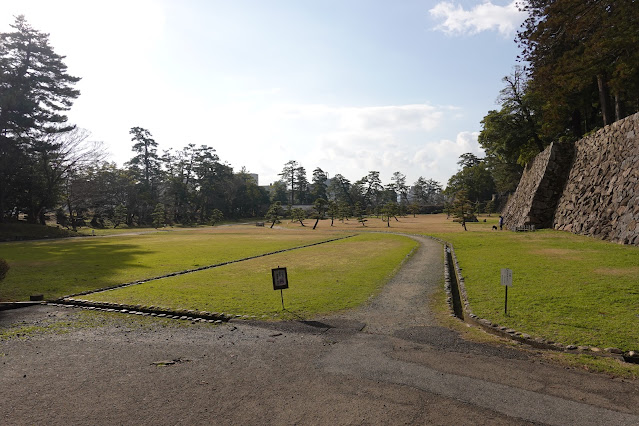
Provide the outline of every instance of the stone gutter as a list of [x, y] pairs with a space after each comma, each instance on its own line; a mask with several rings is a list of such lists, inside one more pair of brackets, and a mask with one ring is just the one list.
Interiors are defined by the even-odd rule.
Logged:
[[[479, 317], [473, 313], [468, 298], [463, 275], [452, 244], [444, 242], [444, 264], [445, 289], [451, 315], [467, 323], [481, 328], [489, 333], [523, 343], [536, 348], [569, 353], [581, 353], [596, 356], [609, 357], [628, 362], [639, 364], [639, 352], [632, 350], [624, 351], [618, 348], [607, 348], [603, 349], [585, 345], [564, 344], [538, 337], [533, 337], [529, 335]], [[461, 315], [455, 310], [455, 302], [464, 307]]]

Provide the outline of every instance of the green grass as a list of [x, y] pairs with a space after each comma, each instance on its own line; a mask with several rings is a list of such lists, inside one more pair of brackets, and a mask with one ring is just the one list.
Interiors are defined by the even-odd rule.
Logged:
[[5, 280], [0, 282], [0, 301], [28, 300], [30, 294], [42, 293], [47, 300], [70, 294], [143, 279], [170, 273], [242, 258], [321, 241], [340, 236], [328, 233], [315, 233], [252, 227], [244, 229], [230, 227], [224, 230], [212, 228], [166, 232], [159, 231], [151, 234], [125, 236], [76, 238], [50, 241], [0, 243], [0, 257], [7, 260], [11, 268]]
[[[378, 293], [406, 257], [418, 245], [414, 240], [396, 235], [364, 234], [352, 238], [229, 265], [213, 269], [84, 296], [82, 298], [96, 301], [221, 312], [236, 314], [272, 317], [304, 317], [356, 307]], [[286, 312], [282, 312], [280, 292], [272, 289], [271, 269], [278, 266], [287, 267], [290, 288], [283, 291]]]
[[[639, 348], [639, 248], [614, 244], [568, 233], [545, 230], [529, 233], [498, 232], [490, 231], [488, 222], [485, 231], [481, 225], [472, 232], [440, 234], [436, 236], [451, 242], [454, 246], [461, 267], [473, 312], [479, 316], [526, 333], [567, 344], [588, 345], [602, 347], [616, 347], [627, 350]], [[500, 268], [513, 269], [513, 284], [508, 293], [508, 317], [504, 313], [504, 289], [500, 284]]]

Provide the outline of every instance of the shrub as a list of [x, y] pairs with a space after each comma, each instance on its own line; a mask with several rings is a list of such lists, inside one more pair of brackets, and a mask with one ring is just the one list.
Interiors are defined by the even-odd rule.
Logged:
[[10, 268], [8, 263], [4, 259], [0, 259], [0, 281], [2, 281], [6, 276]]

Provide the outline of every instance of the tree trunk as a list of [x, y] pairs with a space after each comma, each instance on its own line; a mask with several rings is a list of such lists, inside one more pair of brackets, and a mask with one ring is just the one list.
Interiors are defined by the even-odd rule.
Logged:
[[597, 80], [599, 92], [599, 96], [603, 121], [604, 125], [608, 125], [612, 123], [611, 122], [609, 113], [608, 108], [608, 96], [607, 83], [603, 74], [597, 74]]
[[312, 229], [315, 230], [317, 226], [320, 219], [319, 220], [319, 216], [316, 220], [316, 221]]
[[618, 93], [614, 93], [615, 113], [615, 120], [618, 121], [622, 119], [622, 111], [620, 97]]
[[69, 211], [69, 217], [72, 228], [73, 232], [77, 231], [76, 226], [76, 221], [73, 215], [72, 205], [71, 204], [69, 196], [67, 199], [67, 207]]
[[41, 208], [38, 213], [38, 218], [39, 220], [41, 225], [45, 225], [46, 227], [46, 218], [45, 209], [43, 208]]
[[583, 136], [583, 130], [581, 117], [581, 113], [578, 109], [574, 109], [572, 115], [571, 120], [571, 124], [572, 132], [575, 137], [579, 139]]

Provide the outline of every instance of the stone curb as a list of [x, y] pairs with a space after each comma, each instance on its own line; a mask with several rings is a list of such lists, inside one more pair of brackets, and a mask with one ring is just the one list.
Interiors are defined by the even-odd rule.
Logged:
[[248, 319], [251, 317], [238, 315], [231, 315], [223, 313], [189, 310], [175, 310], [163, 307], [136, 305], [131, 305], [103, 302], [96, 302], [80, 299], [68, 298], [61, 302], [48, 302], [47, 305], [71, 308], [80, 308], [99, 311], [130, 314], [133, 315], [148, 316], [171, 319], [178, 319], [196, 322], [206, 322], [219, 324], [233, 320], [231, 319], [240, 318]]
[[[490, 333], [526, 344], [536, 348], [569, 353], [582, 353], [596, 356], [609, 357], [628, 362], [639, 364], [639, 352], [634, 350], [625, 351], [618, 348], [601, 348], [585, 345], [564, 344], [539, 337], [533, 337], [528, 334], [520, 332], [479, 317], [473, 313], [468, 298], [462, 273], [452, 244], [443, 241], [445, 265], [444, 272], [447, 301], [451, 315], [467, 323], [477, 326]], [[458, 285], [460, 301], [464, 311], [461, 319], [454, 313], [452, 285]], [[450, 264], [452, 260], [456, 277], [450, 277]]]

